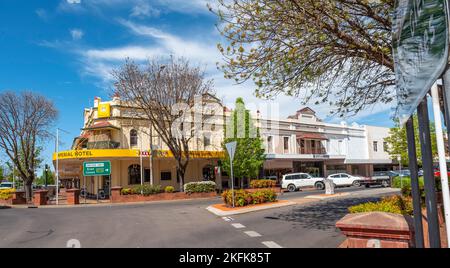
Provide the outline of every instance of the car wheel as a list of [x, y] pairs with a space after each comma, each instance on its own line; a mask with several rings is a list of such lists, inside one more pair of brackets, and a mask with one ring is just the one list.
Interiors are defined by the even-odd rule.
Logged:
[[297, 189], [295, 185], [291, 184], [287, 187], [287, 190], [290, 192], [295, 192]]
[[387, 180], [383, 180], [381, 184], [383, 188], [384, 187], [385, 188], [389, 187], [389, 182]]
[[366, 188], [370, 188], [370, 184], [366, 184], [365, 186]]
[[318, 182], [315, 184], [315, 188], [318, 190], [322, 190], [325, 189], [325, 186], [323, 182]]
[[351, 184], [356, 187], [360, 187], [361, 185], [360, 181], [355, 181]]

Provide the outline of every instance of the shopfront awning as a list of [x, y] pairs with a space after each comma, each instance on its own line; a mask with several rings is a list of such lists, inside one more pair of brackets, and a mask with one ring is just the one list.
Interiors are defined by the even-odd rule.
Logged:
[[321, 140], [328, 140], [328, 139], [324, 134], [311, 132], [299, 132], [296, 135], [298, 140], [299, 139], [304, 139]]

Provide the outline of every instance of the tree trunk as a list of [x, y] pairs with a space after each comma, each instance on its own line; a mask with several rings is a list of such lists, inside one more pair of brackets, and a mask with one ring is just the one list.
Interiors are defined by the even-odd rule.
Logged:
[[27, 203], [31, 203], [32, 201], [33, 190], [32, 189], [32, 181], [27, 180], [23, 180], [25, 181], [24, 184], [25, 191], [26, 195]]
[[179, 181], [180, 187], [180, 191], [183, 192], [184, 192], [184, 184], [185, 170], [181, 169], [183, 168], [177, 167], [177, 174]]

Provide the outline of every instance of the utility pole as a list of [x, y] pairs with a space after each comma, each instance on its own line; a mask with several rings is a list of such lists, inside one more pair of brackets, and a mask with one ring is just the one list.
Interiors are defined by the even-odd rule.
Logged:
[[150, 147], [149, 154], [150, 152], [149, 158], [150, 164], [149, 168], [150, 178], [150, 185], [153, 185], [153, 138], [152, 140], [153, 136], [152, 124], [150, 120], [149, 129], [150, 143]]

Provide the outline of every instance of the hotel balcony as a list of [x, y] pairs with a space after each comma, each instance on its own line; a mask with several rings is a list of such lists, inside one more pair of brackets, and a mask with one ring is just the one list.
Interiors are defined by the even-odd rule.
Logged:
[[109, 141], [98, 141], [94, 142], [87, 142], [87, 149], [118, 149], [120, 148], [120, 144], [119, 142]]

